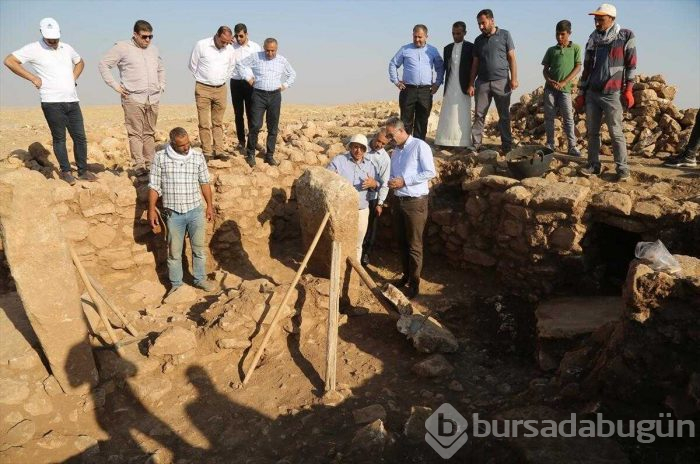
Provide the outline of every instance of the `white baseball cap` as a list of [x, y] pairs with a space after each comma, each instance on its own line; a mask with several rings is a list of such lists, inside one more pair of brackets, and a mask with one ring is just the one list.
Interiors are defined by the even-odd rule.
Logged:
[[347, 145], [347, 146], [349, 150], [350, 145], [353, 143], [359, 144], [364, 146], [366, 151], [368, 148], [368, 141], [365, 135], [361, 134], [356, 134], [351, 137], [351, 138]]
[[611, 4], [604, 3], [599, 6], [594, 12], [589, 13], [589, 15], [602, 16], [610, 16], [614, 18], [617, 18], [616, 7]]
[[40, 21], [40, 31], [43, 37], [47, 39], [60, 39], [60, 30], [59, 25], [55, 19], [51, 18], [45, 18]]

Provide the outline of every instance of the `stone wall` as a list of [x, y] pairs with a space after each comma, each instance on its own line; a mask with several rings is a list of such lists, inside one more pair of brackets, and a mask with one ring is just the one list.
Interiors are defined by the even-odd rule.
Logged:
[[672, 192], [664, 182], [633, 189], [595, 179], [577, 177], [572, 168], [563, 166], [543, 178], [531, 178], [520, 181], [495, 174], [495, 165], [479, 164], [475, 157], [465, 156], [439, 166], [443, 180], [459, 178], [454, 172], [462, 173], [461, 192], [451, 204], [445, 205], [434, 199], [427, 231], [427, 245], [432, 252], [442, 255], [454, 266], [482, 271], [490, 269], [495, 271], [509, 288], [526, 296], [535, 297], [552, 292], [555, 288], [567, 285], [575, 286], [586, 266], [582, 239], [595, 224], [604, 224], [638, 235], [641, 240], [662, 239], [670, 249], [688, 247], [692, 234], [700, 230], [700, 204], [671, 198]]

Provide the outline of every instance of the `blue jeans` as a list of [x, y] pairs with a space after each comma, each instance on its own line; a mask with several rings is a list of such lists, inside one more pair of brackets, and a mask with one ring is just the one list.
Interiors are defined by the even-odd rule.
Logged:
[[185, 232], [189, 233], [192, 252], [192, 263], [194, 283], [196, 285], [206, 280], [206, 273], [205, 266], [206, 262], [205, 239], [206, 224], [203, 204], [185, 213], [178, 213], [167, 208], [165, 212], [168, 234], [168, 255], [167, 262], [169, 279], [173, 287], [177, 287], [183, 284], [182, 254], [184, 242]]
[[564, 92], [558, 90], [545, 87], [544, 94], [544, 110], [546, 138], [548, 146], [555, 147], [554, 134], [554, 120], [558, 110], [562, 117], [563, 126], [564, 132], [567, 137], [569, 153], [577, 148], [577, 142], [574, 130], [574, 122], [572, 102], [570, 93]]
[[603, 116], [607, 125], [610, 135], [617, 174], [628, 173], [626, 140], [623, 133], [623, 108], [620, 99], [620, 92], [605, 94], [598, 91], [588, 90], [585, 95], [586, 99], [586, 113], [588, 144], [588, 161], [591, 166], [600, 166], [599, 153], [601, 142], [600, 131]]
[[78, 174], [83, 174], [87, 169], [87, 142], [82, 113], [78, 102], [59, 102], [55, 103], [41, 103], [41, 107], [50, 129], [53, 141], [53, 149], [59, 163], [62, 172], [71, 172], [66, 145], [66, 128], [73, 140], [75, 161], [78, 169]]

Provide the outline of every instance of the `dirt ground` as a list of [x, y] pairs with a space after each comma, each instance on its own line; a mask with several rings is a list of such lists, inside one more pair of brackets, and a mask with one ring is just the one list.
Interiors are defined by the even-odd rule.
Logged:
[[[242, 374], [252, 355], [251, 351], [212, 350], [202, 338], [202, 352], [186, 362], [168, 367], [162, 375], [172, 386], [159, 400], [146, 404], [137, 397], [129, 381], [110, 380], [92, 392], [92, 402], [102, 407], [85, 407], [85, 400], [70, 398], [36, 427], [40, 429], [50, 423], [57, 436], [84, 435], [97, 439], [98, 445], [76, 456], [59, 458], [51, 448], [37, 446], [13, 447], [0, 454], [1, 462], [52, 462], [165, 463], [278, 463], [379, 462], [415, 463], [444, 462], [424, 441], [412, 442], [403, 432], [413, 406], [436, 408], [447, 401], [468, 418], [473, 412], [485, 417], [497, 417], [501, 412], [523, 407], [546, 407], [563, 414], [573, 409], [549, 390], [552, 374], [542, 374], [535, 361], [535, 323], [532, 303], [502, 294], [490, 275], [465, 272], [446, 267], [439, 257], [427, 256], [421, 294], [413, 304], [423, 313], [429, 313], [446, 326], [459, 340], [459, 351], [445, 356], [455, 369], [452, 374], [434, 379], [419, 377], [411, 371], [414, 363], [425, 359], [396, 328], [395, 319], [370, 298], [365, 302], [371, 313], [357, 317], [340, 317], [337, 383], [344, 400], [334, 405], [323, 399], [328, 280], [305, 275], [295, 307], [305, 309], [288, 324], [277, 328], [270, 348], [247, 386], [241, 386]], [[697, 444], [682, 442], [648, 446], [621, 439], [616, 443], [574, 440], [563, 440], [554, 458], [530, 462], [604, 462], [675, 463], [696, 462]], [[0, 152], [3, 156], [37, 141], [50, 147], [50, 137], [39, 108], [0, 110]], [[653, 160], [635, 161], [633, 184], [671, 182], [677, 198], [697, 195], [698, 170], [668, 170]], [[471, 439], [452, 459], [456, 462], [520, 462], [524, 445], [502, 439]], [[363, 425], [357, 423], [352, 412], [379, 403], [387, 413], [383, 423], [391, 439], [383, 454], [376, 457], [352, 439]], [[250, 256], [267, 255], [250, 261], [258, 272], [289, 283], [305, 251], [298, 240], [278, 244], [285, 251], [280, 260], [269, 258], [269, 249], [245, 250]], [[110, 131], [122, 130], [120, 107], [84, 108], [89, 143], [97, 142]], [[144, 310], [128, 298], [129, 287], [143, 280], [160, 280], [155, 270], [145, 276], [119, 272], [98, 276], [127, 312]], [[381, 243], [368, 271], [380, 284], [397, 278], [399, 266], [390, 243]], [[312, 116], [334, 117], [358, 110], [357, 104], [333, 108], [283, 105], [282, 123]], [[197, 126], [194, 106], [162, 106], [158, 124], [162, 129], [181, 125], [192, 132]], [[203, 329], [207, 322], [206, 309], [217, 302], [218, 295], [203, 295], [196, 307], [186, 308], [175, 322]], [[625, 451], [622, 460], [616, 460], [618, 448]], [[77, 421], [69, 418], [79, 410]], [[139, 350], [135, 343], [128, 350]]]

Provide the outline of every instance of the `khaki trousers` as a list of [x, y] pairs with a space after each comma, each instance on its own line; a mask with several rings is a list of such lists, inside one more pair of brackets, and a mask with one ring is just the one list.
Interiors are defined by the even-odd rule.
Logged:
[[122, 105], [125, 117], [125, 124], [129, 141], [129, 145], [134, 168], [145, 168], [149, 169], [155, 153], [155, 134], [158, 112], [158, 104], [142, 103], [137, 103], [126, 99], [122, 99]]
[[227, 87], [224, 85], [217, 87], [210, 86], [197, 82], [195, 88], [195, 98], [198, 116], [199, 126], [199, 136], [201, 141], [202, 151], [205, 154], [222, 153], [224, 146], [223, 122], [225, 110], [227, 105]]
[[369, 216], [369, 208], [367, 208], [358, 210], [358, 229], [356, 251], [357, 259], [359, 263], [361, 261], [362, 253], [362, 248], [366, 232], [367, 232]]

